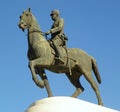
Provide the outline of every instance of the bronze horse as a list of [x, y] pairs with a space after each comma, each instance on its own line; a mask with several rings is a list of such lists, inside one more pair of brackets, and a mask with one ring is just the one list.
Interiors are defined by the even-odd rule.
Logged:
[[[82, 50], [81, 49], [73, 48], [67, 49], [67, 54], [66, 51], [63, 47], [61, 47], [61, 51], [63, 54], [63, 59], [65, 63], [63, 64], [59, 64], [55, 58], [55, 53], [53, 49], [50, 45], [49, 43], [44, 36], [36, 19], [31, 12], [29, 7], [29, 9], [25, 11], [24, 11], [22, 15], [20, 17], [20, 21], [18, 26], [24, 31], [26, 29], [28, 29], [28, 51], [29, 67], [31, 71], [32, 77], [32, 78], [38, 87], [42, 88], [45, 87], [47, 91], [48, 95], [48, 97], [52, 96], [52, 92], [51, 92], [47, 78], [47, 77], [44, 70], [46, 69], [56, 73], [65, 73], [65, 74], [73, 85], [76, 87], [76, 91], [73, 93], [72, 97], [77, 97], [80, 93], [84, 91], [84, 89], [81, 84], [79, 80], [80, 76], [83, 75], [90, 84], [93, 89], [94, 90], [98, 100], [98, 104], [101, 105], [103, 105], [100, 95], [99, 91], [98, 86], [94, 80], [92, 76], [92, 70], [93, 70], [95, 75], [98, 82], [101, 83], [101, 79], [98, 70], [97, 65], [95, 59]], [[40, 81], [37, 77], [38, 74], [41, 78], [41, 80]]]

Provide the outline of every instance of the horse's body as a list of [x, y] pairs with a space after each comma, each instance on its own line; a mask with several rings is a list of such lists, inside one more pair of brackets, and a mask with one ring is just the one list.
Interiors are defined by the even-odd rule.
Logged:
[[[86, 79], [91, 85], [91, 86], [95, 92], [98, 100], [98, 104], [101, 105], [102, 105], [102, 101], [99, 92], [98, 87], [92, 76], [91, 72], [93, 70], [97, 79], [99, 83], [101, 83], [101, 79], [98, 71], [96, 63], [94, 58], [90, 56], [85, 52], [82, 50], [75, 48], [67, 49], [67, 52], [62, 46], [61, 48], [63, 55], [64, 64], [59, 64], [55, 58], [55, 53], [48, 42], [44, 37], [41, 32], [40, 28], [35, 18], [31, 13], [30, 10], [29, 11], [25, 11], [21, 16], [19, 26], [22, 30], [28, 29], [28, 52], [29, 66], [31, 71], [32, 77], [37, 86], [42, 87], [40, 88], [46, 87], [47, 93], [48, 91], [48, 96], [52, 96], [52, 93], [49, 86], [46, 74], [45, 75], [44, 69], [47, 69], [53, 72], [58, 73], [65, 73], [68, 78], [72, 84], [76, 87], [76, 89], [75, 93], [71, 96], [76, 97], [84, 90], [84, 89], [79, 81], [80, 76], [83, 75]], [[41, 78], [41, 80], [39, 80], [36, 76], [37, 73]]]

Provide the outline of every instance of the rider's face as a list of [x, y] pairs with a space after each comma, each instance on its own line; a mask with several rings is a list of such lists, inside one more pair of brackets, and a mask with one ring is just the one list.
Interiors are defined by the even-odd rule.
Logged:
[[54, 22], [58, 17], [58, 15], [56, 14], [51, 14], [51, 17]]

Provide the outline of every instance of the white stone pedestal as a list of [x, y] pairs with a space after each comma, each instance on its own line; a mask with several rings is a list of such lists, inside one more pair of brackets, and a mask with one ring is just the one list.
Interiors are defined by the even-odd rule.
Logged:
[[120, 112], [120, 111], [118, 111], [111, 109], [101, 106], [94, 104], [84, 101], [81, 100], [76, 98], [68, 97], [49, 97], [51, 98], [47, 98], [39, 100], [30, 105], [26, 111], [24, 112]]

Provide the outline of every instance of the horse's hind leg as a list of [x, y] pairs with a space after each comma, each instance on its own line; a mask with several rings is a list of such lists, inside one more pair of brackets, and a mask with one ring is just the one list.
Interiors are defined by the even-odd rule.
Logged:
[[72, 75], [68, 74], [66, 74], [71, 83], [76, 87], [76, 91], [73, 93], [72, 97], [76, 97], [81, 93], [85, 90], [84, 89], [81, 84], [79, 80], [80, 74], [80, 73], [73, 71], [72, 70]]
[[102, 100], [100, 96], [100, 95], [97, 83], [95, 82], [92, 76], [91, 71], [87, 72], [84, 72], [84, 75], [86, 79], [91, 85], [91, 86], [95, 92], [96, 96], [97, 96], [98, 102], [99, 105], [103, 105]]

